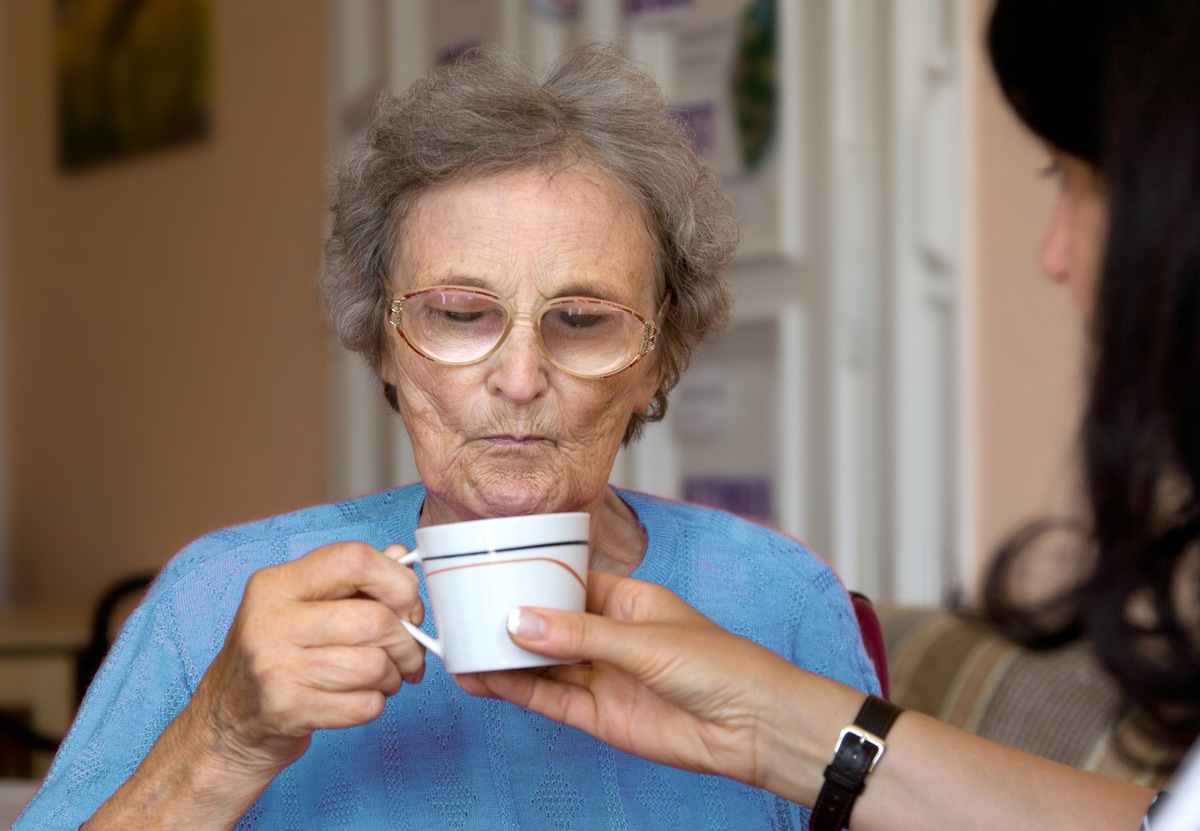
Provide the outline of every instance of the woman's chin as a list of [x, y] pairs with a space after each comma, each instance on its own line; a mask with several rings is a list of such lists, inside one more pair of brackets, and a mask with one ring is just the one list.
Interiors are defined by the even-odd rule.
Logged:
[[[433, 501], [434, 516], [446, 516], [441, 522], [500, 516], [511, 516], [587, 510], [590, 490], [561, 466], [549, 471], [546, 465], [534, 470], [527, 466], [478, 464], [472, 468], [463, 470], [457, 477], [449, 471], [438, 477], [442, 482], [427, 482], [428, 499]], [[600, 483], [602, 491], [607, 480]], [[444, 509], [438, 511], [437, 502]]]
[[484, 504], [486, 516], [515, 516], [568, 511], [576, 509], [545, 493], [503, 493], [499, 494], [489, 494]]
[[546, 483], [539, 483], [521, 480], [516, 482], [510, 481], [494, 483], [489, 487], [480, 491], [472, 502], [477, 505], [479, 516], [514, 516], [582, 510], [580, 500]]

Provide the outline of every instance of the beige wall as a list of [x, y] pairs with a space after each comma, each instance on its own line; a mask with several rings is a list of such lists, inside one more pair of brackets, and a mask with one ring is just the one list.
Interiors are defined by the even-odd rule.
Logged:
[[[1075, 437], [1083, 375], [1083, 341], [1081, 323], [1066, 291], [1045, 280], [1038, 266], [1038, 253], [1055, 194], [1053, 181], [1037, 175], [1049, 160], [1039, 143], [1026, 133], [1004, 103], [982, 51], [982, 34], [973, 41], [978, 50], [974, 56], [973, 173], [975, 178], [973, 315], [976, 323], [972, 360], [976, 487], [973, 497], [978, 564], [983, 567], [996, 544], [1023, 521], [1068, 504], [1075, 478]], [[980, 31], [990, 3], [974, 2], [976, 32]]]
[[327, 440], [325, 338], [312, 291], [324, 214], [325, 12], [322, 0], [213, 0], [213, 132], [204, 142], [68, 176], [56, 170], [52, 74], [52, 3], [3, 0], [0, 4], [3, 67], [4, 230], [7, 289], [6, 351], [9, 358], [12, 519], [15, 594], [18, 601], [92, 597], [105, 582], [134, 569], [159, 567], [177, 548], [209, 529], [313, 503], [324, 497]]

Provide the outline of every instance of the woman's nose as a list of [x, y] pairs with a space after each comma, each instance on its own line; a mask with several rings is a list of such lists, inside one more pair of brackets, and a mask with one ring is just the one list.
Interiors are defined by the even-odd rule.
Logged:
[[543, 393], [547, 387], [549, 363], [541, 353], [534, 330], [528, 325], [514, 325], [505, 340], [489, 360], [490, 365], [487, 380], [489, 391], [502, 395], [518, 404], [533, 400]]
[[1040, 265], [1046, 277], [1053, 282], [1062, 284], [1068, 281], [1070, 266], [1070, 206], [1065, 192], [1059, 192], [1042, 244], [1040, 254]]

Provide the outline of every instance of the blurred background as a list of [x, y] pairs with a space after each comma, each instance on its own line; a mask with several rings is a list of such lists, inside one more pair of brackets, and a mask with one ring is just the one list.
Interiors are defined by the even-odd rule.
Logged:
[[882, 601], [928, 604], [971, 598], [991, 549], [1022, 521], [1070, 505], [1083, 339], [1068, 298], [1040, 277], [1036, 254], [1055, 193], [1039, 172], [1048, 158], [1002, 106], [980, 47], [984, 0], [256, 0], [0, 0], [0, 656], [48, 711], [33, 718], [53, 732], [71, 712], [63, 668], [33, 661], [77, 644], [103, 591], [130, 574], [152, 573], [188, 541], [212, 529], [414, 480], [400, 422], [390, 415], [376, 381], [329, 339], [314, 292], [332, 167], [359, 135], [376, 97], [480, 42], [497, 41], [537, 65], [586, 40], [611, 39], [649, 67], [744, 213], [744, 246], [728, 276], [739, 301], [733, 328], [706, 347], [673, 397], [668, 418], [621, 456], [616, 483], [729, 508], [805, 539], [834, 565], [848, 585]]

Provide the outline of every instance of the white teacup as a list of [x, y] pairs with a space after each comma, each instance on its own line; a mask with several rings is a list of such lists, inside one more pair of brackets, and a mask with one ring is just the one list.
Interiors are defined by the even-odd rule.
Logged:
[[417, 528], [417, 548], [398, 560], [401, 564], [421, 564], [438, 637], [433, 638], [406, 621], [402, 621], [412, 636], [442, 660], [448, 673], [456, 674], [552, 665], [560, 662], [519, 648], [511, 641], [506, 626], [509, 614], [515, 607], [530, 606], [583, 611], [585, 605], [589, 547], [589, 513], [559, 513], [485, 519]]

